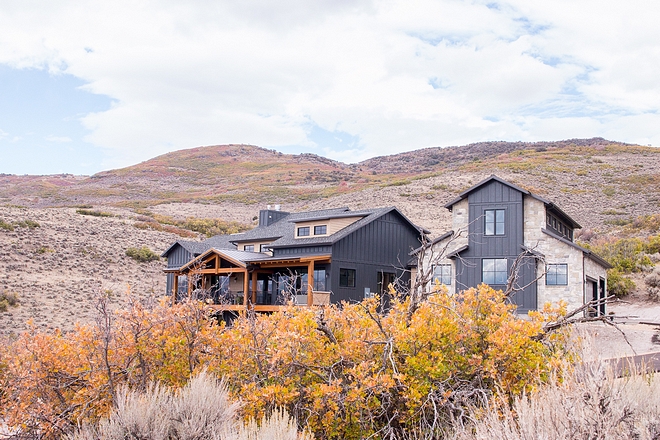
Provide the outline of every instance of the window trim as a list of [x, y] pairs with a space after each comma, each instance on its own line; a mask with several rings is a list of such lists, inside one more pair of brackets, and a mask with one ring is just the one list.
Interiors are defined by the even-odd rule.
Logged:
[[[356, 287], [356, 270], [349, 268], [339, 268], [339, 287], [346, 288], [352, 288]], [[351, 285], [351, 278], [353, 283]], [[351, 276], [352, 273], [352, 277]]]
[[[437, 264], [433, 266], [432, 283], [435, 284], [437, 278], [441, 285], [451, 286], [452, 278], [452, 265], [448, 263], [442, 264]], [[436, 274], [436, 268], [443, 268], [443, 272], [438, 277]], [[444, 268], [448, 268], [448, 273], [444, 273]], [[447, 284], [447, 278], [449, 282]]]
[[[568, 286], [568, 263], [550, 263], [546, 264], [545, 283], [548, 286]], [[560, 273], [556, 270], [560, 267], [565, 268], [564, 273]], [[559, 282], [562, 281], [559, 276], [566, 277], [562, 280], [565, 282]], [[550, 267], [554, 267], [554, 271], [551, 271]]]
[[[508, 271], [508, 258], [483, 258], [482, 261], [481, 276], [482, 274], [482, 282], [490, 286], [495, 286], [506, 285], [509, 276]], [[485, 271], [485, 265], [487, 261], [493, 261], [493, 271]], [[498, 282], [498, 273], [501, 275], [503, 272], [505, 277], [503, 282]], [[488, 282], [486, 279], [487, 272], [488, 274], [492, 273], [492, 282]], [[503, 271], [502, 269], [498, 270], [497, 266], [503, 262], [505, 263], [505, 268]]]
[[[495, 236], [500, 237], [506, 235], [506, 210], [502, 208], [495, 208], [491, 209], [484, 209], [484, 223], [483, 236]], [[488, 213], [492, 212], [493, 214], [492, 222], [488, 222]], [[492, 233], [488, 233], [488, 225], [492, 223]], [[501, 221], [498, 221], [498, 213], [501, 213]], [[498, 225], [501, 225], [501, 231], [498, 232]]]
[[310, 236], [311, 231], [309, 226], [302, 226], [297, 228], [297, 237], [306, 237]]

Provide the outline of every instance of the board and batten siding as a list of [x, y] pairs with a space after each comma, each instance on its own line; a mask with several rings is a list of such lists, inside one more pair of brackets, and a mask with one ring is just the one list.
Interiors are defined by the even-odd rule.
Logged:
[[[420, 246], [420, 233], [414, 228], [395, 211], [391, 211], [361, 228], [348, 235], [333, 245], [331, 283], [333, 287], [331, 301], [335, 303], [342, 301], [358, 301], [364, 299], [365, 288], [369, 288], [371, 292], [378, 293], [378, 272], [393, 273], [400, 278], [405, 285], [409, 284], [410, 275], [404, 270], [409, 259], [409, 252]], [[344, 287], [339, 287], [339, 272], [342, 268], [356, 270], [356, 284], [354, 288]]]
[[[167, 257], [167, 269], [177, 268], [182, 266], [190, 261], [194, 257], [191, 253], [178, 243], [175, 248], [170, 251]], [[166, 283], [166, 294], [171, 294], [173, 286], [174, 274], [168, 272]]]
[[[468, 195], [468, 216], [469, 220], [468, 237], [469, 248], [461, 254], [461, 258], [456, 260], [456, 282], [459, 289], [463, 288], [474, 287], [483, 282], [482, 265], [483, 259], [507, 259], [507, 266], [510, 271], [516, 259], [523, 249], [524, 239], [524, 216], [523, 193], [513, 188], [496, 181], [492, 181], [486, 185], [477, 189]], [[519, 312], [525, 312], [537, 309], [536, 298], [536, 285], [533, 281], [536, 273], [536, 260], [531, 257], [527, 257], [519, 271], [521, 277], [518, 286], [528, 286], [522, 291], [516, 293], [512, 299], [517, 304]], [[485, 222], [485, 210], [503, 209], [505, 213], [505, 226], [504, 235], [492, 235], [486, 236], [484, 232]], [[496, 289], [504, 289], [507, 285], [492, 285]]]

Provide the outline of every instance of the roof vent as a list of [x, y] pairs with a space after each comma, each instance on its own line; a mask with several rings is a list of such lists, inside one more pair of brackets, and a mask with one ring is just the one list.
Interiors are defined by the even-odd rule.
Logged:
[[274, 207], [275, 211], [280, 211], [281, 208], [279, 204], [276, 204]]

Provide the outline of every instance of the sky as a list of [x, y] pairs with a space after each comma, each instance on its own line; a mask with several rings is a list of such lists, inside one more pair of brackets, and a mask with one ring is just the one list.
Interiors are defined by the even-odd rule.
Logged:
[[594, 137], [660, 147], [660, 2], [653, 0], [513, 0], [509, 1], [409, 0], [305, 0], [177, 1], [0, 0], [0, 173], [19, 174], [92, 173], [132, 165], [170, 151], [217, 144], [251, 144], [288, 153], [313, 153], [351, 164], [372, 157], [429, 147], [461, 145], [482, 141], [543, 141]]

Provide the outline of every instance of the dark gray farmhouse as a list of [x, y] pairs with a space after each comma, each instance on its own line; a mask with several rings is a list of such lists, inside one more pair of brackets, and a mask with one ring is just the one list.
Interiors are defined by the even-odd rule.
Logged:
[[[426, 250], [424, 266], [433, 268], [434, 282], [445, 284], [451, 293], [484, 283], [498, 289], [512, 291], [511, 299], [518, 305], [518, 312], [524, 313], [541, 307], [546, 303], [566, 302], [569, 308], [576, 308], [593, 300], [603, 300], [607, 295], [607, 269], [611, 267], [605, 260], [574, 242], [574, 231], [582, 227], [555, 204], [524, 189], [493, 175], [463, 192], [454, 200], [444, 206], [452, 212], [452, 230], [434, 240]], [[599, 305], [599, 313], [605, 313], [604, 302]]]
[[176, 300], [201, 294], [211, 306], [221, 311], [239, 311], [248, 308], [265, 312], [277, 310], [289, 300], [306, 305], [337, 303], [343, 301], [358, 301], [377, 293], [384, 293], [389, 285], [396, 281], [408, 286], [411, 276], [406, 268], [411, 250], [420, 246], [428, 231], [416, 226], [394, 207], [354, 211], [344, 208], [295, 213], [269, 209], [260, 211], [258, 227], [241, 234], [216, 236], [201, 242], [177, 241], [161, 255], [167, 258], [167, 290]]

